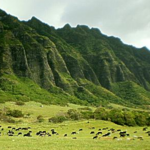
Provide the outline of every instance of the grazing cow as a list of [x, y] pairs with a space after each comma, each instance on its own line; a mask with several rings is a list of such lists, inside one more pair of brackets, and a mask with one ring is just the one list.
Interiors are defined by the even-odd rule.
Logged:
[[145, 132], [149, 134], [150, 134], [150, 131]]
[[145, 127], [144, 126], [143, 131], [146, 131], [147, 129], [147, 127]]
[[77, 132], [73, 132], [70, 134], [77, 134]]
[[102, 136], [103, 137], [110, 136], [111, 133], [109, 132], [107, 133]]
[[125, 137], [126, 135], [126, 131], [123, 131], [119, 133], [120, 135], [120, 137]]
[[91, 130], [90, 134], [94, 134], [96, 132], [92, 131]]
[[116, 135], [114, 138], [113, 136], [113, 140], [117, 139]]
[[22, 130], [21, 129], [21, 128], [17, 128], [16, 131]]
[[71, 138], [74, 139], [78, 139], [75, 137]]
[[22, 130], [28, 130], [28, 128], [22, 128]]
[[47, 135], [46, 131], [40, 131], [35, 134], [41, 136], [42, 136], [42, 137]]
[[126, 134], [126, 136], [130, 136], [130, 134]]
[[97, 132], [96, 136], [97, 135], [102, 134], [102, 132]]
[[107, 130], [109, 128], [107, 127], [105, 128], [101, 129], [103, 130]]
[[51, 136], [51, 134], [49, 133], [46, 134], [49, 136]]
[[31, 137], [31, 132], [27, 132], [29, 133], [24, 134], [24, 137]]
[[59, 135], [58, 134], [56, 131], [52, 130], [51, 129], [52, 133], [53, 134]]
[[58, 133], [53, 129], [51, 129], [52, 134], [54, 134], [58, 135]]
[[99, 137], [97, 135], [93, 137], [93, 139], [97, 139]]
[[9, 136], [13, 136], [14, 134], [14, 132], [10, 130], [7, 132], [8, 137]]
[[119, 132], [121, 132], [121, 129], [116, 130]]
[[79, 129], [79, 131], [83, 131], [83, 129]]
[[64, 134], [64, 137], [67, 137], [67, 134]]
[[8, 126], [8, 128], [13, 128], [10, 126]]
[[19, 131], [18, 136], [23, 134], [21, 133], [23, 132], [20, 132]]
[[137, 133], [137, 131], [134, 131], [134, 133]]

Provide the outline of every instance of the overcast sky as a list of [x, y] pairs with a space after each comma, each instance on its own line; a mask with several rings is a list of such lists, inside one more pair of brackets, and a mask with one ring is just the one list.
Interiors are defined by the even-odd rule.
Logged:
[[79, 24], [86, 25], [90, 27], [95, 27], [100, 29], [103, 34], [110, 36], [112, 35], [120, 38], [125, 43], [133, 45], [137, 47], [141, 47], [145, 46], [150, 49], [150, 0], [0, 0], [0, 8], [4, 10], [8, 13], [17, 17], [21, 20], [29, 20], [33, 16], [37, 17], [42, 21], [56, 28], [62, 27], [67, 23], [74, 27]]

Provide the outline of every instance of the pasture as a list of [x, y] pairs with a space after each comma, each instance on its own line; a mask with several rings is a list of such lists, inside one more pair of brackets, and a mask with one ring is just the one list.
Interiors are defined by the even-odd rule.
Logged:
[[[45, 119], [53, 116], [60, 112], [64, 112], [71, 108], [77, 108], [82, 106], [73, 105], [71, 104], [65, 107], [49, 105], [45, 105], [41, 108], [40, 103], [30, 102], [26, 103], [26, 105], [22, 106], [16, 106], [13, 102], [8, 102], [8, 103], [0, 105], [1, 110], [5, 107], [13, 108], [21, 110], [25, 113], [31, 113], [30, 118], [22, 118], [21, 117], [22, 121], [14, 124], [8, 123], [0, 122], [0, 149], [3, 150], [49, 150], [47, 149], [54, 150], [113, 150], [150, 150], [150, 136], [145, 132], [150, 131], [150, 127], [147, 128], [146, 131], [143, 131], [143, 127], [130, 127], [117, 125], [111, 122], [99, 120], [90, 120], [70, 121], [66, 121], [62, 123], [54, 124], [47, 121], [41, 122], [43, 123], [36, 122], [36, 117], [39, 115], [43, 115]], [[119, 133], [126, 131], [127, 135], [122, 138]], [[9, 130], [14, 132], [13, 136], [9, 136]], [[31, 136], [23, 136], [30, 132], [31, 130]], [[37, 135], [37, 134], [40, 131], [45, 134]], [[57, 134], [51, 134], [53, 129]], [[27, 130], [23, 130], [22, 128], [28, 128]], [[19, 131], [22, 133], [18, 135]], [[101, 133], [97, 135], [98, 132], [102, 132]], [[103, 136], [109, 134], [108, 136]], [[20, 128], [20, 130], [16, 130]], [[92, 138], [96, 136], [96, 138]]]

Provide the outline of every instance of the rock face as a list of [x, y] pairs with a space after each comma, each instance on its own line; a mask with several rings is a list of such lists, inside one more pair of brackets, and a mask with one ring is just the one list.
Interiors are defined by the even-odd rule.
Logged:
[[[123, 44], [119, 39], [112, 37], [108, 37], [104, 35], [97, 29], [90, 29], [86, 26], [77, 26], [76, 28], [72, 28], [67, 24], [61, 29], [56, 29], [43, 23], [34, 17], [27, 22], [22, 22], [10, 15], [7, 15], [4, 11], [0, 10], [0, 77], [2, 78], [6, 75], [15, 76], [18, 78], [28, 78], [44, 89], [58, 95], [58, 91], [67, 94], [74, 96], [79, 99], [87, 101], [95, 104], [102, 101], [113, 102], [146, 104], [150, 104], [150, 95], [148, 91], [150, 91], [150, 52], [145, 48], [137, 49], [134, 47]], [[130, 91], [127, 89], [128, 85], [134, 87], [138, 87], [145, 91], [142, 97], [138, 96], [139, 90], [136, 97], [139, 98], [138, 102], [133, 99], [129, 96]], [[120, 95], [120, 89], [116, 88], [121, 85], [124, 85], [122, 91], [125, 90], [125, 96]], [[6, 92], [2, 87], [3, 84], [0, 85], [2, 91]]]

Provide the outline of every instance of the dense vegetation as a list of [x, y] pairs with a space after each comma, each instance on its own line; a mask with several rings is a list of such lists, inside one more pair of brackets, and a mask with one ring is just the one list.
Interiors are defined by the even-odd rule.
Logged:
[[67, 120], [74, 120], [89, 119], [104, 120], [113, 122], [120, 125], [133, 126], [150, 126], [150, 115], [148, 112], [142, 111], [133, 111], [126, 109], [108, 109], [108, 110], [102, 107], [99, 107], [93, 112], [90, 108], [86, 107], [78, 110], [74, 109], [69, 109], [67, 113], [62, 113], [49, 119], [50, 122], [56, 123], [60, 123]]
[[133, 107], [135, 106], [148, 108], [150, 104], [150, 52], [145, 48], [138, 49], [132, 46], [123, 44], [118, 38], [104, 36], [98, 29], [96, 29], [78, 25], [76, 28], [72, 28], [67, 23], [63, 28], [55, 30], [55, 28], [43, 23], [34, 17], [30, 20], [26, 22], [20, 22], [17, 18], [9, 15], [0, 9], [0, 102], [11, 101], [24, 101], [24, 102], [32, 100], [41, 102], [47, 104], [56, 104], [65, 105], [69, 102], [79, 104], [100, 106], [98, 105], [106, 105], [111, 102]]

